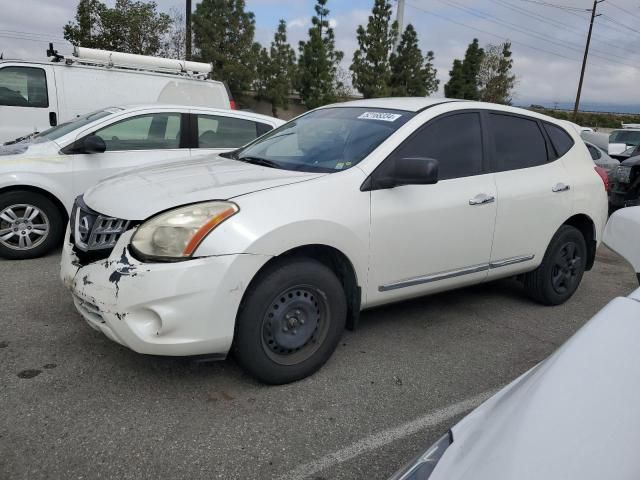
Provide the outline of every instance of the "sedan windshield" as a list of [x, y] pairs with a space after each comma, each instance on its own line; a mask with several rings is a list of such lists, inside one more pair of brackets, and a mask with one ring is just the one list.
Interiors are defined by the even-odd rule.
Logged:
[[640, 145], [640, 131], [636, 130], [614, 130], [611, 134], [609, 139], [610, 143], [624, 143], [628, 145], [633, 145], [635, 146]]
[[232, 158], [269, 167], [312, 172], [333, 172], [348, 169], [361, 161], [394, 132], [416, 114], [408, 111], [370, 108], [344, 107], [334, 107], [314, 111], [286, 124], [244, 148], [233, 153]]
[[78, 117], [70, 122], [66, 122], [37, 134], [34, 138], [34, 142], [37, 143], [49, 140], [55, 140], [65, 135], [90, 123], [108, 116], [114, 113], [121, 111], [123, 109], [117, 108], [111, 108], [98, 111], [82, 116]]

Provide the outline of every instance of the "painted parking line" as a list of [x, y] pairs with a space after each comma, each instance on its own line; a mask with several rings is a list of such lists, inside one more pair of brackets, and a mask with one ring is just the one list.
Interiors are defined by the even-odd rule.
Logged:
[[496, 390], [491, 390], [479, 394], [417, 418], [402, 425], [381, 431], [364, 438], [344, 448], [326, 455], [317, 460], [301, 465], [288, 473], [278, 478], [278, 480], [303, 480], [324, 470], [357, 457], [361, 455], [380, 448], [425, 429], [435, 426], [476, 407], [496, 392]]

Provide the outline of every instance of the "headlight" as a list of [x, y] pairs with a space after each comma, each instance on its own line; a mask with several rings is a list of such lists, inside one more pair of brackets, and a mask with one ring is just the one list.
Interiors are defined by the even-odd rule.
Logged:
[[239, 207], [234, 203], [222, 201], [212, 201], [185, 206], [162, 213], [144, 222], [136, 231], [131, 241], [131, 245], [134, 251], [146, 257], [170, 260], [190, 258], [198, 246], [206, 236], [220, 224], [239, 211]]
[[430, 477], [438, 462], [446, 450], [452, 443], [452, 436], [450, 431], [437, 441], [427, 450], [394, 475], [390, 480], [426, 480]]

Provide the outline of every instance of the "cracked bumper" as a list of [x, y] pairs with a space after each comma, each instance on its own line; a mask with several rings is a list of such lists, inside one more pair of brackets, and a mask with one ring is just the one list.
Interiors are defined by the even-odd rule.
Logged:
[[132, 231], [122, 235], [109, 258], [82, 266], [78, 263], [67, 234], [61, 258], [61, 280], [71, 290], [76, 308], [89, 325], [113, 340], [139, 353], [172, 356], [215, 354], [226, 355], [232, 343], [236, 315], [240, 302], [248, 284], [258, 270], [269, 260], [269, 256], [243, 254], [208, 257], [173, 263], [141, 263], [130, 255], [127, 248]]

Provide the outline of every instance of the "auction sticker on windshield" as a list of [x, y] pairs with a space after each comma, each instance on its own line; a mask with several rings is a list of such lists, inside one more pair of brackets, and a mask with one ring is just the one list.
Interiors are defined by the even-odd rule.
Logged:
[[402, 116], [401, 114], [396, 114], [380, 112], [366, 112], [357, 117], [359, 119], [365, 119], [382, 121], [393, 122]]

